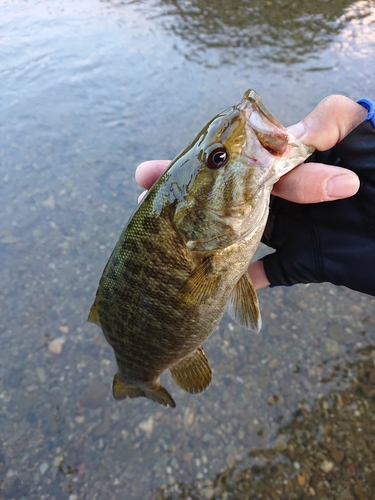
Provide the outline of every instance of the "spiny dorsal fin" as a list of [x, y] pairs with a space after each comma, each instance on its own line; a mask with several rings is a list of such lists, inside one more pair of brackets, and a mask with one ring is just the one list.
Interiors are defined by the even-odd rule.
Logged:
[[227, 306], [227, 312], [237, 323], [247, 329], [252, 330], [258, 333], [261, 328], [261, 318], [257, 294], [247, 272], [240, 278], [240, 279], [233, 290]]
[[184, 359], [170, 369], [173, 379], [177, 385], [186, 391], [194, 394], [202, 392], [210, 385], [212, 378], [212, 373], [207, 356], [206, 356], [202, 347], [198, 347], [191, 357]]
[[127, 385], [119, 379], [118, 373], [114, 375], [112, 388], [113, 395], [116, 400], [121, 400], [127, 397], [132, 398], [141, 397], [145, 397], [158, 403], [162, 405], [167, 406], [175, 407], [176, 405], [173, 399], [165, 388], [161, 384], [159, 380], [154, 384], [152, 388], [148, 388], [132, 387]]
[[208, 300], [214, 296], [218, 288], [220, 281], [220, 276], [212, 275], [212, 266], [210, 258], [206, 258], [194, 271], [189, 277], [179, 292], [178, 295], [183, 302], [191, 304], [202, 304], [207, 303]]
[[90, 310], [89, 316], [88, 317], [88, 321], [93, 323], [100, 327], [101, 327], [96, 302], [96, 298]]

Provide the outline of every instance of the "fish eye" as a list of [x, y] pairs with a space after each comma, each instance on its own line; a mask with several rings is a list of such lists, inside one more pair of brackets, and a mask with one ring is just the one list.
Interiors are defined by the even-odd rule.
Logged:
[[207, 159], [207, 166], [211, 169], [218, 169], [220, 168], [226, 164], [229, 157], [227, 150], [223, 147], [219, 147], [219, 148], [214, 149], [209, 155]]

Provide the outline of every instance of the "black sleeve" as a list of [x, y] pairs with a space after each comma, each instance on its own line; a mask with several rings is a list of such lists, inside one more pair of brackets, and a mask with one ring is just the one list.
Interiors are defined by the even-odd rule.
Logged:
[[360, 187], [358, 193], [350, 198], [329, 202], [303, 205], [290, 202], [274, 196], [271, 197], [270, 214], [262, 240], [266, 244], [277, 250], [263, 259], [267, 277], [273, 286], [315, 282], [330, 282], [375, 296], [375, 129], [370, 120], [365, 120], [336, 146], [326, 152], [316, 152], [306, 161], [337, 165], [354, 171], [360, 177]]

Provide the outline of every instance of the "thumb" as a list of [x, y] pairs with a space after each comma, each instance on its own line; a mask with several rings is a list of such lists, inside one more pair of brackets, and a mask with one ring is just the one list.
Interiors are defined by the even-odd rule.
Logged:
[[314, 146], [318, 151], [324, 151], [333, 147], [345, 137], [366, 118], [367, 111], [364, 107], [352, 100], [342, 95], [332, 95], [323, 99], [309, 115], [297, 124], [288, 127], [289, 132], [306, 144]]

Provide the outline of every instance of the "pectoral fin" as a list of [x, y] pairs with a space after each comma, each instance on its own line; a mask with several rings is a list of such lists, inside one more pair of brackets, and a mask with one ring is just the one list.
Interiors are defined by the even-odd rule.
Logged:
[[151, 388], [145, 388], [135, 387], [129, 386], [122, 382], [117, 374], [114, 376], [112, 389], [113, 391], [113, 395], [116, 400], [121, 400], [127, 397], [132, 398], [141, 397], [145, 397], [154, 401], [162, 405], [167, 406], [175, 407], [176, 405], [173, 399], [165, 388], [161, 384], [158, 380]]
[[97, 309], [96, 300], [96, 298], [90, 310], [90, 312], [88, 318], [88, 322], [91, 322], [97, 325], [97, 326], [101, 327], [101, 326]]
[[228, 314], [240, 325], [247, 329], [252, 330], [258, 333], [261, 328], [261, 318], [257, 294], [247, 272], [246, 272], [237, 283], [231, 294], [227, 309]]
[[181, 361], [170, 369], [173, 379], [177, 385], [186, 391], [194, 394], [202, 392], [210, 385], [212, 378], [212, 373], [207, 356], [206, 356], [202, 347], [199, 347], [190, 357]]
[[207, 303], [207, 301], [214, 296], [218, 288], [221, 277], [212, 273], [212, 268], [211, 259], [207, 257], [194, 271], [189, 277], [179, 292], [178, 296], [186, 303], [194, 305]]

